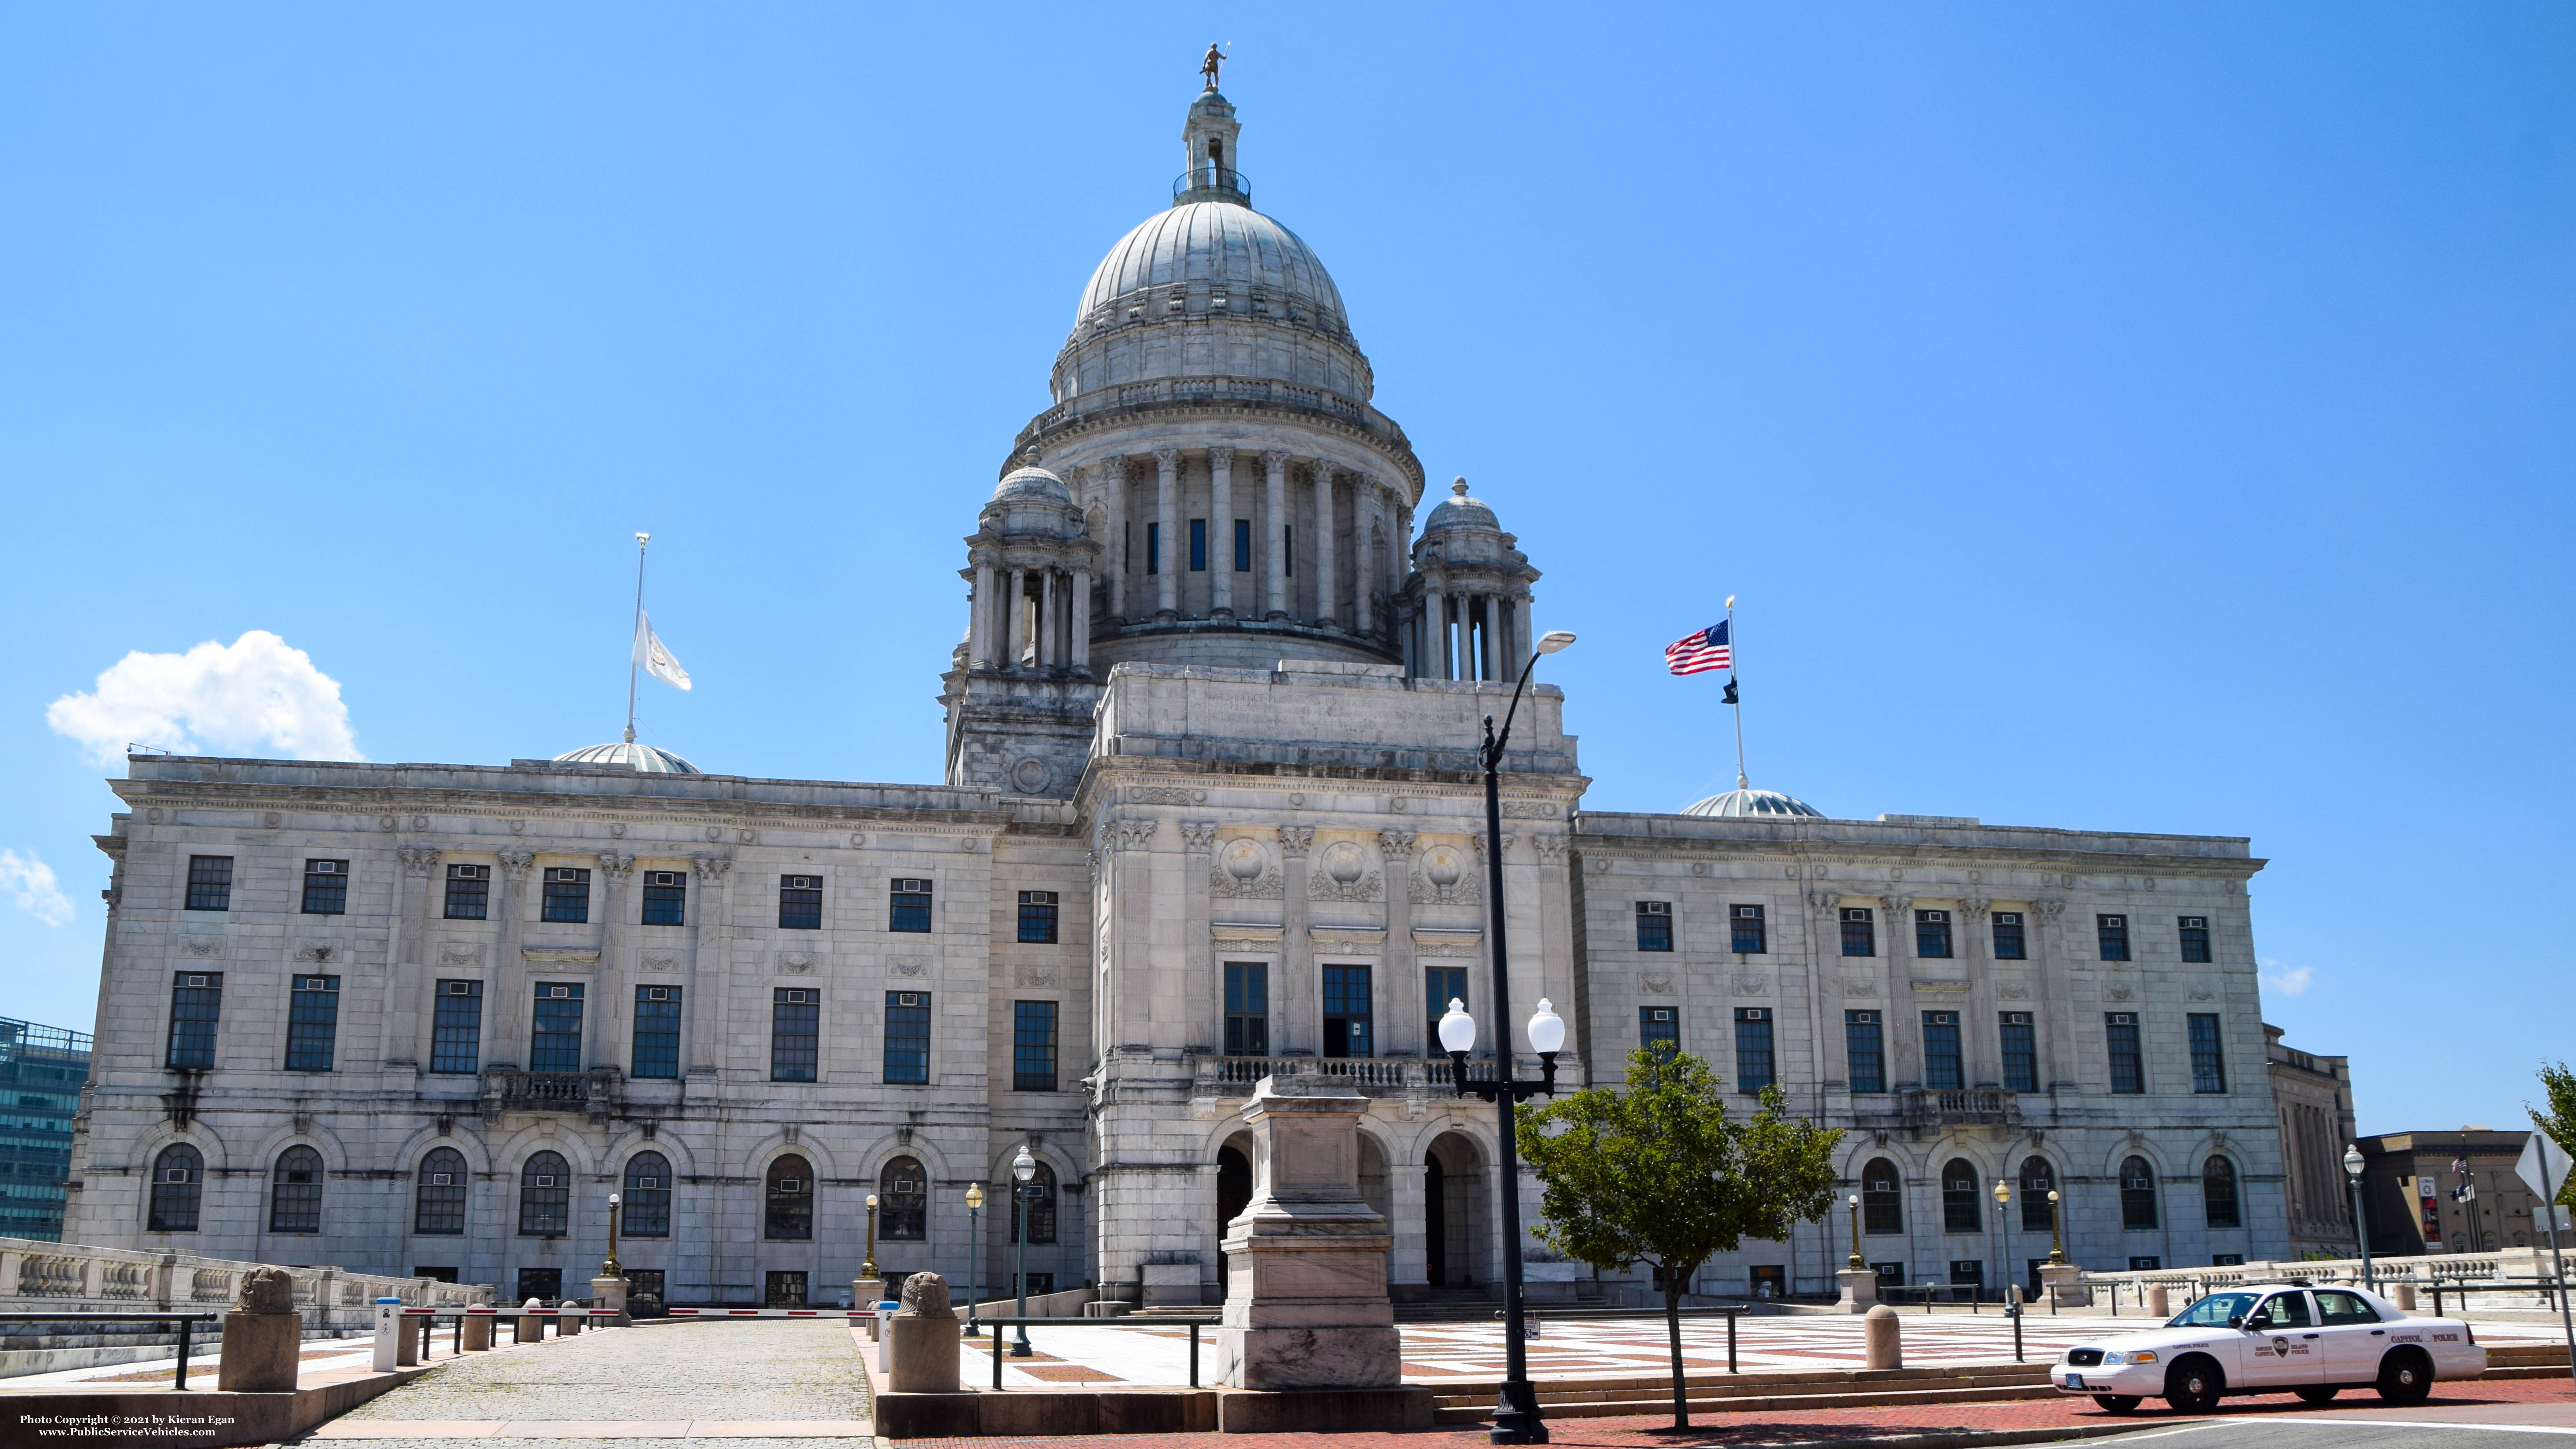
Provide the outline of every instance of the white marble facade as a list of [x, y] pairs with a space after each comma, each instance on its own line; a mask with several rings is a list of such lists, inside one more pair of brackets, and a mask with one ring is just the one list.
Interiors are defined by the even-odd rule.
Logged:
[[[628, 1221], [618, 1256], [682, 1303], [832, 1295], [858, 1272], [869, 1192], [888, 1204], [879, 1264], [969, 1278], [965, 1184], [1001, 1185], [1023, 1141], [1048, 1165], [1054, 1230], [1030, 1246], [1030, 1272], [1133, 1302], [1217, 1301], [1220, 1227], [1250, 1192], [1243, 1113], [1261, 1076], [1334, 1072], [1362, 1089], [1360, 1190], [1391, 1221], [1390, 1291], [1488, 1287], [1496, 1271], [1491, 1109], [1443, 1089], [1428, 1002], [1458, 990], [1492, 1027], [1478, 733], [1529, 647], [1535, 570], [1488, 506], [1456, 486], [1422, 517], [1425, 475], [1401, 429], [1371, 406], [1372, 376], [1329, 276], [1303, 241], [1248, 206], [1233, 108], [1212, 90], [1189, 108], [1176, 202], [1117, 244], [1090, 283], [1054, 375], [1054, 403], [1020, 433], [966, 543], [967, 628], [944, 681], [948, 782], [898, 786], [726, 777], [630, 744], [496, 767], [134, 758], [105, 850], [117, 861], [92, 1083], [81, 1122], [67, 1240], [396, 1272], [435, 1266], [514, 1294], [526, 1269], [586, 1281], [605, 1250], [607, 1193], [668, 1192], [668, 1225]], [[1827, 820], [1784, 796], [1744, 790], [1671, 815], [1592, 814], [1554, 685], [1524, 699], [1502, 792], [1513, 1016], [1548, 995], [1573, 1022], [1566, 1081], [1614, 1080], [1650, 1028], [1737, 1078], [1761, 1050], [1797, 1108], [1848, 1128], [1847, 1176], [1873, 1196], [1864, 1256], [1923, 1280], [1971, 1263], [1992, 1282], [2048, 1250], [2014, 1215], [2009, 1253], [1984, 1190], [2036, 1159], [2065, 1197], [2069, 1255], [2098, 1268], [2280, 1257], [2286, 1240], [2278, 1125], [2265, 1070], [2242, 840], [1993, 827], [1941, 819]], [[1702, 1274], [1709, 1291], [1828, 1288], [1847, 1238], [1841, 1212], [1786, 1245], [1752, 1245]], [[1005, 1217], [989, 1219], [977, 1277], [1000, 1292], [1011, 1261]], [[1850, 1013], [1877, 1013], [1879, 1079], [1855, 1070]], [[440, 1034], [440, 1000], [467, 991], [480, 1006], [473, 1032]], [[1534, 1292], [1573, 1294], [1589, 1270], [1535, 1260]], [[585, 920], [545, 902], [561, 871], [585, 873]], [[311, 912], [315, 861], [336, 863], [344, 910]], [[229, 891], [189, 898], [196, 859], [227, 861]], [[1845, 912], [1869, 911], [1871, 955], [1845, 954]], [[1051, 1011], [1053, 1077], [1018, 1071], [1036, 1044]], [[1980, 1189], [1972, 1226], [1943, 1186], [1965, 1170]], [[1024, 940], [1023, 910], [1052, 904], [1055, 939]], [[481, 916], [451, 910], [455, 879], [483, 885]], [[1735, 950], [1745, 907], [1760, 910], [1761, 950]], [[2129, 960], [2106, 961], [2104, 916], [2120, 918]], [[2205, 1187], [2221, 1158], [2236, 1225]], [[1955, 1016], [1956, 1059], [1923, 1024]], [[1999, 923], [2020, 926], [2021, 955], [1997, 952]]]

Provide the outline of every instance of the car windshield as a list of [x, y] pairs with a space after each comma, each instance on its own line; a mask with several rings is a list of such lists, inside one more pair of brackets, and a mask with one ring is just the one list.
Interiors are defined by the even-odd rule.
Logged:
[[2227, 1292], [2213, 1294], [2195, 1303], [2170, 1320], [2168, 1326], [2226, 1326], [2232, 1318], [2240, 1317], [2250, 1312], [2261, 1295], [2251, 1292]]

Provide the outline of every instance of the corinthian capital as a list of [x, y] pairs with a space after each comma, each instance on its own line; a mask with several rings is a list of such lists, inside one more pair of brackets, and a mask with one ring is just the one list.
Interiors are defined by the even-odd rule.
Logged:
[[734, 860], [729, 853], [692, 857], [693, 869], [700, 880], [710, 882], [721, 881], [727, 876]]
[[1314, 834], [1313, 827], [1295, 826], [1281, 826], [1276, 829], [1284, 854], [1292, 858], [1303, 858], [1309, 852]]
[[1408, 858], [1416, 851], [1417, 831], [1380, 831], [1379, 836], [1382, 852], [1388, 857], [1397, 859]]
[[404, 874], [416, 878], [428, 876], [435, 869], [440, 857], [440, 851], [434, 848], [422, 847], [402, 847], [397, 852]]
[[522, 879], [533, 864], [534, 853], [525, 851], [502, 851], [497, 854], [498, 863], [508, 879]]
[[1230, 468], [1237, 451], [1233, 446], [1211, 446], [1206, 451], [1212, 466]]
[[634, 856], [624, 854], [602, 853], [597, 856], [598, 868], [610, 883], [623, 883], [634, 867]]
[[1183, 822], [1180, 826], [1185, 848], [1189, 850], [1202, 852], [1212, 850], [1217, 828], [1215, 822]]

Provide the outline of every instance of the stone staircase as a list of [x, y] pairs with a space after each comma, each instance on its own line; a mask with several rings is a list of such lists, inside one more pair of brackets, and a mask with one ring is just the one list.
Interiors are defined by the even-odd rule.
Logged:
[[[2047, 1378], [2048, 1363], [2015, 1365], [1879, 1370], [1798, 1370], [1688, 1376], [1684, 1385], [1691, 1413], [1759, 1412], [1977, 1402], [2058, 1397]], [[1540, 1406], [1549, 1417], [1571, 1418], [1653, 1415], [1670, 1412], [1670, 1376], [1539, 1381], [1536, 1386]], [[1496, 1381], [1435, 1383], [1435, 1423], [1446, 1425], [1481, 1422], [1489, 1418], [1500, 1386]]]
[[2568, 1377], [2569, 1373], [2569, 1355], [2565, 1344], [2532, 1344], [2490, 1345], [2486, 1377], [2491, 1379]]

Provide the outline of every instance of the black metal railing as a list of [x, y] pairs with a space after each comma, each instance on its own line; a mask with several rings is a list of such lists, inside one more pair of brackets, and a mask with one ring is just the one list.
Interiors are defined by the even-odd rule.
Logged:
[[174, 1389], [186, 1391], [188, 1364], [191, 1353], [192, 1325], [197, 1322], [217, 1322], [221, 1315], [212, 1313], [0, 1313], [0, 1324], [27, 1323], [50, 1324], [99, 1324], [121, 1322], [176, 1325], [177, 1364]]
[[[1577, 1308], [1547, 1310], [1524, 1305], [1522, 1330], [1525, 1340], [1542, 1339], [1544, 1320], [1666, 1320], [1669, 1311], [1662, 1308]], [[1737, 1320], [1755, 1310], [1752, 1304], [1726, 1304], [1709, 1306], [1682, 1307], [1670, 1313], [1681, 1318], [1724, 1317], [1727, 1328], [1727, 1373], [1738, 1373]], [[1499, 1310], [1494, 1317], [1504, 1317]]]
[[1128, 1319], [1121, 1317], [1087, 1318], [1034, 1317], [1020, 1318], [983, 1318], [978, 1321], [981, 1326], [992, 1330], [992, 1389], [1003, 1390], [1002, 1375], [1007, 1335], [999, 1330], [1008, 1327], [1021, 1327], [1024, 1338], [1026, 1327], [1070, 1327], [1147, 1329], [1183, 1325], [1189, 1328], [1190, 1388], [1201, 1387], [1199, 1328], [1218, 1324], [1221, 1320], [1215, 1317], [1188, 1317], [1154, 1315]]
[[1176, 202], [1191, 198], [1195, 195], [1217, 199], [1231, 199], [1248, 204], [1249, 196], [1248, 179], [1233, 169], [1201, 163], [1179, 177], [1173, 182], [1173, 197]]

